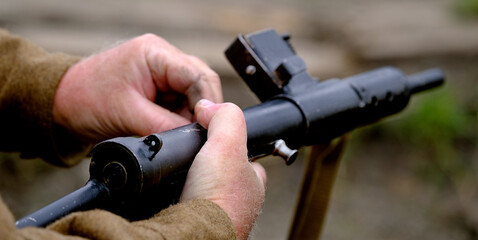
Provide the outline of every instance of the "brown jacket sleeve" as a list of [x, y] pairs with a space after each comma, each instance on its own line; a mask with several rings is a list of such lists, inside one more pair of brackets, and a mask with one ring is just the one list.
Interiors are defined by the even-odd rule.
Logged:
[[59, 220], [51, 225], [47, 229], [33, 228], [27, 228], [19, 230], [15, 229], [13, 218], [5, 206], [0, 200], [0, 239], [62, 240], [84, 239], [109, 240], [178, 239], [235, 239], [236, 235], [231, 221], [225, 212], [216, 204], [206, 200], [194, 200], [172, 206], [162, 211], [152, 218], [148, 220], [133, 222], [129, 222], [118, 216], [103, 210], [95, 210], [70, 214], [64, 218]]
[[49, 53], [25, 40], [0, 29], [0, 132], [2, 136], [0, 140], [0, 151], [21, 152], [23, 158], [40, 157], [56, 165], [67, 166], [77, 163], [87, 152], [87, 145], [80, 142], [52, 123], [52, 111], [54, 94], [59, 81], [68, 68], [80, 59], [60, 53]]

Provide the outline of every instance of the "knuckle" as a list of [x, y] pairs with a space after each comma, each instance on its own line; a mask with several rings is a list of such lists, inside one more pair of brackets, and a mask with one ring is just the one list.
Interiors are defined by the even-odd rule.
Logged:
[[198, 71], [197, 74], [196, 79], [195, 77], [194, 82], [196, 82], [207, 81], [208, 77], [206, 73], [203, 71]]
[[224, 107], [229, 109], [233, 111], [235, 111], [240, 110], [238, 106], [236, 104], [229, 102], [225, 102], [227, 103], [223, 103], [223, 105]]
[[199, 57], [192, 55], [187, 55], [190, 59], [192, 62], [196, 62], [200, 63], [205, 64]]
[[145, 33], [147, 34], [144, 34], [138, 37], [138, 39], [144, 40], [153, 41], [160, 39], [162, 39], [160, 37], [154, 34], [150, 33]]
[[220, 79], [219, 75], [215, 72], [211, 70], [210, 74], [209, 72], [208, 80], [212, 82], [213, 83], [220, 83]]
[[209, 67], [203, 60], [198, 57], [193, 55], [189, 55], [185, 54], [191, 63], [193, 63], [192, 65], [200, 69], [200, 72], [203, 76], [208, 78], [209, 79], [215, 78], [219, 78], [218, 74]]
[[243, 118], [243, 113], [241, 109], [236, 105], [232, 103], [228, 102], [222, 104], [222, 108], [226, 111], [231, 115], [235, 117], [239, 117]]
[[211, 83], [211, 84], [216, 85], [220, 84], [220, 79], [219, 75], [207, 66], [206, 67], [201, 70], [203, 71], [199, 71], [198, 74], [197, 81], [203, 81]]
[[150, 33], [147, 33], [135, 38], [133, 41], [140, 45], [146, 44], [151, 46], [156, 45], [162, 45], [169, 46], [170, 44], [164, 39], [154, 34]]

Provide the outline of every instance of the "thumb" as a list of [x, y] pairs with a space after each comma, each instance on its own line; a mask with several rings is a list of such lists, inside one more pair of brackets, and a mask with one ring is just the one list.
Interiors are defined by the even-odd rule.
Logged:
[[253, 161], [252, 166], [256, 174], [261, 182], [263, 186], [265, 186], [267, 181], [266, 172], [266, 171], [263, 166], [260, 163], [254, 162]]
[[230, 217], [235, 227], [238, 239], [246, 239], [260, 210], [264, 200], [265, 190], [264, 185], [265, 179], [265, 170], [258, 164], [251, 164], [247, 157], [247, 132], [244, 117], [240, 108], [230, 103], [214, 104], [206, 100], [202, 100], [195, 106], [196, 117], [199, 124], [208, 129], [208, 136], [207, 140], [196, 157], [189, 171], [181, 199], [185, 200], [195, 198], [209, 199], [219, 205]]

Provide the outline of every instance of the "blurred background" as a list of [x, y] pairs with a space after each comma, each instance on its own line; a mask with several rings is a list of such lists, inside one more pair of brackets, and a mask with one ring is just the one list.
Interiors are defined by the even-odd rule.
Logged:
[[[50, 51], [60, 51], [84, 57], [108, 48], [123, 40], [148, 32], [160, 35], [185, 52], [202, 58], [221, 76], [226, 100], [245, 107], [259, 102], [236, 75], [222, 53], [239, 33], [245, 34], [266, 28], [273, 28], [282, 33], [291, 33], [294, 47], [307, 64], [311, 75], [324, 79], [347, 76], [385, 65], [394, 65], [410, 73], [433, 67], [440, 67], [447, 75], [446, 87], [415, 97], [405, 111], [377, 124], [354, 131], [345, 152], [333, 192], [322, 239], [478, 239], [478, 94], [478, 0], [327, 0], [271, 0], [257, 1], [205, 0], [201, 1], [107, 0], [100, 1], [46, 0], [0, 0], [0, 26], [26, 38]], [[52, 167], [39, 160], [18, 160], [18, 154], [0, 154], [0, 191], [4, 200], [11, 208], [17, 218], [33, 211], [83, 185], [88, 177], [88, 160], [69, 170]], [[290, 167], [274, 157], [262, 161], [268, 172], [267, 198], [262, 215], [258, 220], [252, 239], [286, 239], [294, 210], [303, 168], [303, 158]]]

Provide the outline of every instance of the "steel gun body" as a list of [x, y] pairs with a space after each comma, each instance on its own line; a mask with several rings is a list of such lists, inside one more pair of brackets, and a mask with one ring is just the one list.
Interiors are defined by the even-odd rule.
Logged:
[[[358, 127], [375, 122], [385, 117], [396, 113], [405, 108], [412, 94], [441, 85], [444, 80], [443, 73], [437, 69], [428, 70], [411, 76], [406, 76], [398, 69], [391, 67], [385, 67], [340, 80], [336, 79], [319, 81], [308, 74], [303, 60], [298, 56], [290, 45], [288, 36], [281, 36], [271, 29], [246, 35], [240, 35], [226, 51], [226, 56], [239, 74], [263, 103], [247, 108], [243, 110], [247, 126], [249, 156], [251, 160], [262, 156], [273, 155], [281, 156], [290, 165], [297, 156], [297, 149], [304, 146], [327, 142]], [[73, 211], [103, 207], [124, 215], [129, 215], [116, 209], [127, 209], [119, 206], [132, 206], [140, 199], [148, 199], [153, 193], [164, 199], [177, 197], [181, 190], [187, 172], [195, 156], [206, 140], [206, 131], [197, 122], [176, 129], [139, 138], [133, 137], [114, 138], [98, 144], [91, 150], [90, 179], [85, 186], [38, 211], [17, 221], [17, 228], [29, 226], [45, 226], [55, 220]], [[159, 190], [161, 185], [170, 192]]]

